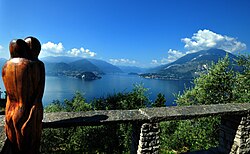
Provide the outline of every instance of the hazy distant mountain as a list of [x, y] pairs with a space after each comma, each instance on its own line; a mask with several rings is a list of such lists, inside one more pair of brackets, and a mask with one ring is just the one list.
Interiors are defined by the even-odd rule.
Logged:
[[102, 70], [95, 65], [89, 61], [85, 59], [80, 59], [82, 60], [79, 60], [69, 63], [70, 67], [71, 70], [76, 71], [88, 72], [92, 72], [105, 73]]
[[40, 58], [41, 61], [48, 63], [68, 63], [73, 62], [84, 58], [80, 57], [75, 57], [61, 56], [50, 56], [46, 57]]
[[[228, 54], [231, 62], [234, 62], [235, 59], [237, 59], [237, 56], [220, 49], [210, 49], [208, 50], [203, 50], [195, 53], [191, 53], [184, 56], [171, 63], [157, 67], [153, 69], [151, 69], [151, 73], [147, 74], [144, 74], [144, 77], [155, 78], [177, 79], [190, 79], [195, 77], [198, 76], [199, 72], [201, 72], [207, 69], [210, 65], [212, 61], [217, 63], [219, 59], [223, 58]], [[237, 69], [239, 68], [234, 67]]]
[[56, 63], [52, 63], [44, 61], [45, 65], [45, 67], [47, 75], [64, 75], [65, 73], [69, 74], [71, 72], [76, 72], [74, 71], [83, 72], [91, 72], [104, 73], [99, 68], [87, 60], [83, 59], [79, 60], [69, 63], [60, 62]]
[[105, 73], [122, 73], [123, 71], [118, 67], [111, 64], [107, 62], [102, 60], [92, 59], [86, 59], [89, 61], [93, 64], [95, 65], [101, 70]]
[[142, 68], [134, 66], [116, 66], [119, 67], [123, 72], [128, 73], [145, 73], [147, 69], [146, 68]]
[[45, 57], [40, 59], [45, 63], [45, 66], [47, 75], [61, 75], [80, 72], [95, 72], [99, 74], [108, 73], [120, 73], [122, 72], [121, 69], [113, 65], [102, 60], [92, 59], [86, 59], [79, 57], [72, 57], [61, 56], [57, 57]]
[[58, 63], [54, 63], [44, 62], [45, 66], [46, 75], [57, 75], [64, 71], [68, 71], [70, 70], [70, 66], [67, 64], [62, 62]]

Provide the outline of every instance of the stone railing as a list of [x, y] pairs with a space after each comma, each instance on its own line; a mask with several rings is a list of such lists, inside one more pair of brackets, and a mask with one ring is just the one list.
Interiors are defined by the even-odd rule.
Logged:
[[[78, 126], [107, 125], [111, 123], [127, 123], [129, 122], [133, 124], [133, 131], [132, 138], [131, 153], [159, 153], [160, 145], [159, 135], [160, 131], [158, 122], [174, 120], [181, 120], [212, 116], [221, 116], [221, 121], [219, 141], [219, 146], [214, 153], [239, 153], [241, 154], [250, 152], [250, 103], [246, 103], [244, 104], [223, 104], [211, 105], [189, 106], [168, 107], [154, 108], [147, 108], [136, 110], [120, 110], [98, 111], [79, 112], [75, 113], [71, 112], [45, 113], [43, 123], [43, 128], [56, 128]], [[3, 134], [4, 119], [4, 115], [0, 117], [0, 130]], [[4, 142], [2, 138], [1, 143]]]

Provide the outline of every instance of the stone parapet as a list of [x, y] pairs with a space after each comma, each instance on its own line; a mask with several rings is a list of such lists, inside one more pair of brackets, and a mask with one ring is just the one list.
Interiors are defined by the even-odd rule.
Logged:
[[221, 121], [220, 131], [219, 144], [219, 148], [218, 148], [221, 153], [240, 154], [246, 154], [250, 153], [250, 118], [249, 114], [245, 114], [243, 115], [236, 115], [226, 116], [222, 116]]
[[146, 154], [148, 153], [153, 154], [157, 154], [159, 153], [160, 143], [159, 135], [160, 131], [159, 127], [159, 123], [144, 123], [141, 128], [138, 149], [137, 153], [140, 154]]
[[[245, 103], [243, 104], [227, 104], [205, 105], [183, 106], [152, 108], [147, 108], [136, 110], [119, 110], [78, 112], [69, 112], [47, 113], [44, 114], [43, 124], [43, 128], [60, 128], [76, 126], [102, 125], [106, 125], [114, 123], [132, 123], [133, 127], [131, 153], [159, 153], [160, 143], [159, 134], [160, 136], [159, 122], [163, 121], [191, 119], [196, 118], [212, 116], [221, 116], [221, 121], [219, 142], [219, 146], [217, 149], [222, 153], [242, 154], [246, 153], [250, 153], [250, 103]], [[0, 127], [1, 139], [0, 143], [4, 143], [4, 115], [0, 115]]]

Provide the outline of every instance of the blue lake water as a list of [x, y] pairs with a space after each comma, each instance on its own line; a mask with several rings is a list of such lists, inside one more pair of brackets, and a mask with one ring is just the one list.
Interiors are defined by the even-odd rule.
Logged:
[[[167, 105], [172, 105], [175, 99], [173, 94], [182, 93], [185, 87], [189, 87], [192, 86], [191, 81], [187, 80], [164, 80], [148, 79], [142, 78], [138, 76], [121, 74], [116, 74], [114, 75], [103, 75], [101, 79], [97, 80], [90, 81], [86, 81], [74, 78], [66, 77], [60, 77], [46, 76], [45, 92], [44, 93], [43, 102], [44, 106], [48, 105], [54, 100], [58, 100], [62, 101], [65, 99], [71, 99], [76, 91], [79, 91], [84, 94], [84, 97], [89, 101], [94, 98], [104, 97], [110, 94], [121, 92], [128, 92], [132, 90], [134, 84], [138, 84], [143, 83], [144, 87], [148, 89], [147, 95], [149, 96], [150, 100], [154, 101], [156, 98], [158, 93], [164, 94], [167, 100]], [[0, 85], [1, 90], [5, 90], [1, 78]]]

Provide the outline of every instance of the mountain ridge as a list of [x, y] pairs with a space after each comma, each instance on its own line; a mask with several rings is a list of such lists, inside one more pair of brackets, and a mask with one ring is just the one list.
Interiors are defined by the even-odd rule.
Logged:
[[66, 63], [70, 63], [84, 58], [80, 57], [76, 57], [62, 56], [48, 56], [46, 57], [40, 58], [40, 60], [46, 63], [59, 63], [61, 62]]
[[[141, 76], [146, 78], [150, 78], [171, 79], [192, 79], [198, 76], [199, 72], [203, 72], [210, 66], [212, 62], [218, 62], [218, 60], [224, 58], [228, 53], [229, 59], [232, 63], [235, 63], [235, 59], [238, 57], [230, 53], [220, 49], [210, 49], [208, 50], [203, 50], [193, 53], [188, 54], [182, 57], [171, 63], [159, 66], [155, 68], [151, 69], [149, 73], [142, 74]], [[239, 69], [237, 68], [235, 67], [235, 69]]]
[[122, 72], [121, 69], [105, 61], [101, 60], [84, 58], [80, 57], [73, 57], [61, 56], [55, 57], [52, 56], [48, 57], [41, 58], [41, 59], [45, 64], [46, 69], [46, 73], [49, 75], [62, 75], [75, 73], [86, 72], [94, 72], [98, 74], [113, 73], [120, 73]]
[[145, 73], [148, 69], [147, 68], [143, 68], [135, 66], [127, 66], [117, 65], [117, 67], [118, 67], [125, 73], [140, 73], [138, 74], [142, 73]]

